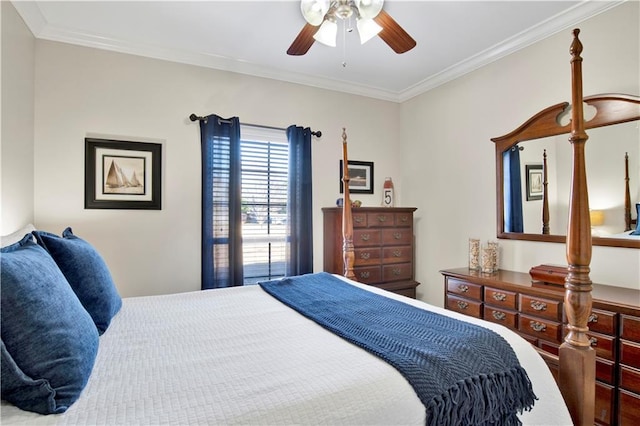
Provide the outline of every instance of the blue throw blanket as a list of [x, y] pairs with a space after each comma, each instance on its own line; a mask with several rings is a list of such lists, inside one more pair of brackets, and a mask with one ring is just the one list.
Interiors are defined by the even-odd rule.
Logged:
[[520, 424], [517, 414], [532, 407], [536, 398], [529, 379], [509, 344], [498, 334], [488, 329], [425, 310], [355, 287], [325, 272], [260, 283], [264, 290], [285, 304], [329, 330], [390, 363], [407, 379], [426, 408], [426, 422], [430, 425], [513, 425]]

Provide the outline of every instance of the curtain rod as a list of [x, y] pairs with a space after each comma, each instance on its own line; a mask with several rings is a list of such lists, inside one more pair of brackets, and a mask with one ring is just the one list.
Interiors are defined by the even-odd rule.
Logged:
[[[284, 128], [269, 126], [255, 124], [247, 123], [240, 123], [244, 125], [255, 127], [269, 129], [286, 131], [286, 129]], [[199, 121], [206, 121], [206, 117], [198, 116], [192, 113], [189, 117], [192, 122]], [[311, 131], [312, 136], [321, 137], [322, 135], [322, 131]], [[232, 120], [219, 119], [219, 122], [230, 124]]]

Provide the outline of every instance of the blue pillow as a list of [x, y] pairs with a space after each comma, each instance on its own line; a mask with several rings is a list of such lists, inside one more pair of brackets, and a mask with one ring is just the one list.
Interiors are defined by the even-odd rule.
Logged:
[[636, 203], [636, 227], [635, 231], [631, 232], [630, 236], [631, 235], [640, 235], [640, 203]]
[[93, 368], [98, 348], [99, 336], [90, 316], [83, 307], [54, 261], [47, 252], [33, 241], [33, 236], [29, 234], [19, 242], [1, 249], [0, 255], [1, 329], [1, 398], [24, 410], [45, 414], [62, 413], [77, 400], [85, 386]]
[[62, 232], [62, 237], [43, 231], [33, 231], [39, 245], [45, 248], [55, 261], [76, 294], [78, 298], [93, 320], [100, 335], [106, 331], [112, 319], [122, 306], [122, 300], [116, 288], [106, 263], [94, 247], [84, 240], [73, 235], [71, 228], [67, 228]]

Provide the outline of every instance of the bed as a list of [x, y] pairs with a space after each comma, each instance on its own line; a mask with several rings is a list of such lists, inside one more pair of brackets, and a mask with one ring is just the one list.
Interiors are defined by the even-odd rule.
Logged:
[[[336, 334], [265, 291], [269, 287], [246, 286], [170, 295], [121, 299], [112, 293], [106, 303], [108, 312], [97, 329], [85, 330], [93, 344], [79, 343], [71, 337], [66, 340], [79, 346], [95, 359], [71, 401], [56, 414], [44, 415], [23, 410], [3, 400], [0, 421], [4, 425], [38, 425], [223, 424], [432, 424], [415, 389], [398, 369], [359, 345]], [[578, 180], [572, 196], [578, 203], [572, 211], [568, 241], [567, 313], [570, 331], [560, 351], [559, 387], [544, 361], [528, 342], [504, 327], [465, 316], [353, 281], [353, 259], [352, 226], [349, 193], [345, 193], [343, 226], [345, 277], [322, 273], [328, 288], [357, 293], [359, 297], [374, 297], [377, 303], [411, 311], [414, 315], [434, 317], [460, 327], [491, 334], [526, 373], [537, 399], [532, 408], [516, 413], [523, 424], [567, 425], [592, 423], [595, 356], [584, 333], [591, 302], [588, 269], [590, 254], [588, 213], [578, 201], [585, 196], [586, 183]], [[22, 271], [34, 280], [51, 271], [57, 284], [43, 283], [48, 292], [59, 291], [64, 302], [39, 320], [53, 320], [80, 305], [78, 315], [65, 324], [70, 328], [93, 321], [98, 326], [92, 310], [95, 302], [73, 301], [71, 290], [58, 282], [66, 267], [83, 276], [93, 267], [78, 268], [76, 261], [68, 263], [52, 247], [75, 243], [96, 262], [101, 280], [108, 276], [106, 266], [90, 244], [66, 229], [61, 236], [41, 231], [26, 235], [3, 252], [2, 274], [16, 244], [38, 253], [38, 267], [22, 263]], [[11, 303], [4, 304], [11, 284], [3, 274], [3, 346], [3, 398], [10, 399], [5, 393], [5, 342], [16, 358], [22, 349], [48, 362], [49, 352], [40, 347], [40, 340], [29, 341], [23, 334], [8, 336]], [[65, 327], [49, 328], [30, 330], [42, 339], [57, 339], [54, 334]], [[343, 130], [343, 165], [348, 165], [346, 135]], [[21, 340], [23, 347], [11, 348], [9, 337]], [[459, 394], [453, 404], [466, 405], [468, 400]], [[344, 185], [348, 187], [348, 167], [343, 168]], [[14, 317], [33, 314], [25, 310], [16, 312]], [[44, 255], [41, 245], [47, 248], [53, 260]], [[431, 377], [428, 367], [418, 374]], [[35, 296], [48, 303], [52, 297]], [[456, 382], [473, 383], [475, 377]], [[576, 99], [581, 100], [581, 91], [576, 90]], [[501, 392], [516, 391], [502, 386]], [[574, 124], [582, 121], [574, 114]], [[68, 275], [70, 287], [77, 291]], [[493, 372], [481, 375], [492, 378]], [[578, 126], [578, 139], [583, 135]]]
[[[412, 389], [398, 372], [383, 361], [346, 342], [296, 313], [255, 286], [242, 287], [163, 296], [124, 298], [122, 307], [101, 339], [97, 359], [90, 379], [80, 398], [63, 414], [45, 416], [20, 410], [2, 401], [2, 425], [140, 424], [425, 424], [424, 409]], [[530, 376], [539, 399], [531, 412], [525, 412], [522, 419], [525, 424], [569, 424], [568, 414], [546, 365], [533, 349], [516, 335], [500, 327], [482, 323], [497, 330], [510, 341]], [[352, 285], [466, 321], [470, 319], [406, 298], [350, 281]]]

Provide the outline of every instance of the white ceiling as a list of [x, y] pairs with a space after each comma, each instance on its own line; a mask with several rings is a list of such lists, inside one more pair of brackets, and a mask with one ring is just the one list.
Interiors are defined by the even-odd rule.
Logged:
[[27, 1], [12, 1], [36, 38], [58, 41], [299, 83], [387, 100], [401, 102], [557, 32], [570, 29], [580, 21], [617, 5], [621, 1], [385, 1], [384, 8], [418, 43], [410, 52], [397, 55], [378, 37], [360, 46], [356, 31], [345, 34], [346, 44], [339, 33], [337, 48], [331, 48], [316, 42], [305, 56], [289, 56], [285, 52], [305, 23], [297, 0], [261, 1], [53, 1], [46, 0]]

